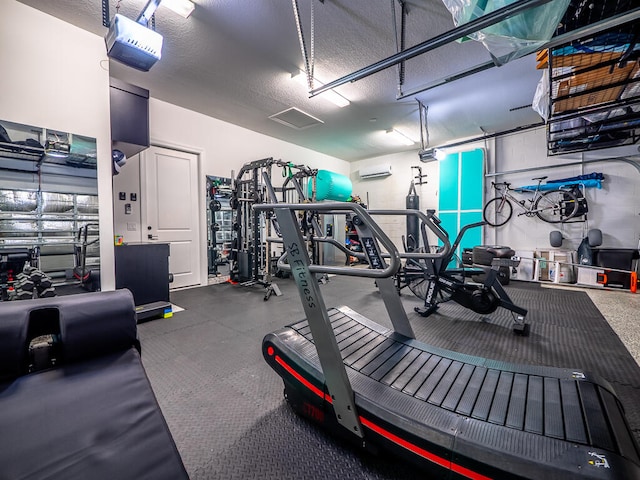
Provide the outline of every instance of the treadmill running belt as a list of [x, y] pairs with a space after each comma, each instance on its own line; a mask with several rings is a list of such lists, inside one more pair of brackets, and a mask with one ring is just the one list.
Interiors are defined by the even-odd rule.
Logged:
[[[462, 362], [427, 352], [424, 348], [411, 347], [364, 326], [336, 308], [329, 312], [332, 324], [345, 364], [359, 372], [394, 388], [398, 388], [404, 393], [446, 409], [496, 424], [538, 434], [604, 448], [611, 449], [613, 442], [607, 426], [602, 424], [603, 412], [597, 395], [603, 395], [603, 387], [579, 381], [515, 373]], [[306, 320], [290, 326], [312, 343], [311, 333]], [[550, 416], [545, 429], [544, 410], [564, 411], [564, 417]], [[408, 383], [395, 383], [405, 371], [412, 377]], [[579, 394], [584, 398], [581, 403], [575, 402]], [[349, 335], [351, 331], [358, 338], [354, 341]], [[475, 406], [469, 411], [470, 404]], [[588, 430], [593, 438], [589, 439]], [[561, 394], [561, 382], [564, 386]]]
[[[580, 371], [548, 367], [510, 364], [439, 349], [408, 338], [374, 323], [346, 307], [327, 311], [341, 354], [352, 384], [361, 418], [366, 415], [361, 410], [362, 399], [366, 397], [370, 405], [383, 396], [383, 387], [396, 391], [393, 404], [385, 404], [385, 409], [400, 408], [399, 392], [412, 400], [404, 405], [415, 405], [416, 400], [452, 413], [451, 420], [466, 418], [486, 427], [499, 442], [515, 442], [509, 431], [535, 435], [532, 445], [547, 439], [550, 453], [558, 449], [557, 441], [583, 445], [592, 455], [611, 452], [632, 462], [631, 471], [640, 473], [640, 458], [635, 443], [624, 418], [620, 405], [607, 382]], [[305, 371], [305, 363], [321, 371], [315, 347], [310, 348], [313, 338], [307, 321], [303, 320], [267, 336], [264, 343], [273, 346], [284, 361], [299, 368], [301, 377], [312, 379]], [[285, 386], [294, 384], [272, 361], [266, 353], [267, 362], [285, 379]], [[398, 418], [412, 418], [412, 406], [409, 411], [395, 412]], [[598, 460], [595, 456], [584, 463], [594, 465]], [[467, 434], [474, 434], [474, 428], [468, 426]], [[320, 372], [318, 381], [323, 380]]]

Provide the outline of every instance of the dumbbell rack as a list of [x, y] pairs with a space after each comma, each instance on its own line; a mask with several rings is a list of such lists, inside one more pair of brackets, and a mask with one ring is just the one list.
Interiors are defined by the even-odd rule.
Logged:
[[43, 272], [37, 267], [38, 261], [38, 253], [36, 248], [24, 249], [5, 249], [0, 252], [0, 300], [2, 301], [52, 297], [55, 293], [51, 278]]
[[51, 278], [40, 270], [30, 265], [26, 265], [24, 270], [16, 275], [14, 283], [10, 288], [9, 300], [21, 300], [37, 298], [47, 298], [55, 296], [55, 288], [53, 287]]

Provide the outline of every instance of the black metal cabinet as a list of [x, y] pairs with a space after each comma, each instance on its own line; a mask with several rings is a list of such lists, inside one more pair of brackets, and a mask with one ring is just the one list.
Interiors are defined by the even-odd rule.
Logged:
[[115, 259], [116, 289], [127, 288], [132, 292], [136, 306], [158, 302], [169, 302], [169, 263], [170, 245], [163, 243], [140, 243], [138, 244], [126, 244], [115, 247]]

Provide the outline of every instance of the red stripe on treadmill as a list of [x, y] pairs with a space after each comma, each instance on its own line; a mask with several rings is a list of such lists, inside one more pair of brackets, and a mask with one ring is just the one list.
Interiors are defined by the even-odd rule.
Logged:
[[432, 453], [388, 431], [376, 424], [361, 416], [359, 416], [361, 423], [368, 428], [391, 441], [415, 454], [441, 466], [473, 480], [491, 480], [490, 478], [461, 466], [451, 462], [448, 460]]
[[[453, 471], [458, 474], [473, 480], [491, 480], [491, 478], [478, 473], [460, 465], [453, 463], [446, 459], [432, 453], [392, 433], [378, 425], [359, 415], [360, 422], [366, 427], [400, 446], [425, 459], [443, 467]], [[318, 396], [332, 404], [331, 397], [312, 384], [301, 375], [280, 357], [275, 355], [275, 361], [302, 384]]]
[[330, 396], [325, 394], [324, 392], [308, 381], [294, 369], [289, 365], [280, 357], [277, 355], [275, 355], [275, 361], [280, 365], [295, 378], [315, 394], [326, 401], [332, 404], [332, 400]]
[[451, 470], [461, 475], [474, 480], [490, 480], [491, 478], [470, 470], [465, 467], [452, 463], [451, 466]]
[[452, 465], [450, 461], [436, 455], [415, 445], [408, 441], [403, 439], [368, 420], [361, 416], [359, 418], [362, 424], [380, 435], [420, 456], [430, 461], [451, 470]]

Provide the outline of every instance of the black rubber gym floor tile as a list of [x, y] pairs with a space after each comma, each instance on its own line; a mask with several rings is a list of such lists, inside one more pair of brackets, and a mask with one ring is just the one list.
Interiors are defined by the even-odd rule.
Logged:
[[[186, 309], [170, 318], [150, 321], [139, 325], [143, 361], [161, 407], [192, 480], [207, 479], [394, 479], [423, 478], [424, 474], [396, 459], [367, 454], [327, 434], [293, 413], [284, 402], [282, 381], [263, 361], [260, 342], [267, 333], [305, 318], [297, 291], [291, 280], [277, 279], [283, 295], [264, 301], [264, 288], [224, 284], [172, 292], [170, 301]], [[529, 309], [530, 337], [513, 335], [511, 313], [500, 309], [485, 318], [452, 302], [441, 305], [436, 313], [425, 319], [412, 311], [422, 302], [405, 289], [402, 298], [418, 339], [435, 346], [463, 353], [510, 362], [579, 368], [602, 376], [612, 384], [625, 408], [627, 418], [640, 441], [640, 369], [587, 295], [582, 292], [539, 288], [536, 284], [514, 282], [506, 288], [514, 303]], [[321, 287], [327, 308], [345, 305], [384, 326], [391, 327], [373, 280], [339, 277], [335, 277]]]

